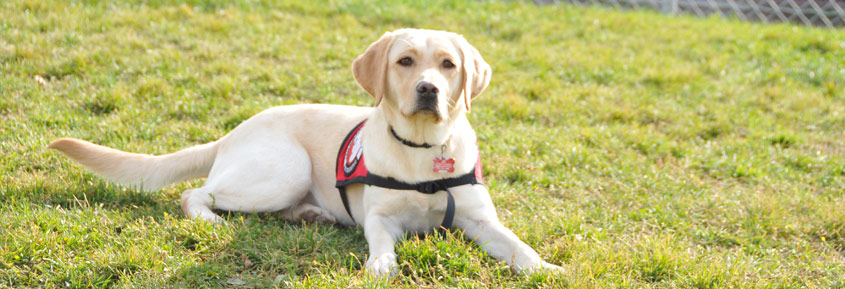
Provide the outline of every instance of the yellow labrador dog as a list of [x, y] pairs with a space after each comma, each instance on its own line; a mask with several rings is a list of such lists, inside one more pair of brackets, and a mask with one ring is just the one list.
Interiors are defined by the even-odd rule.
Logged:
[[[536, 252], [500, 223], [487, 189], [481, 182], [476, 135], [466, 117], [471, 101], [483, 91], [490, 81], [491, 69], [475, 48], [460, 35], [441, 31], [402, 29], [386, 33], [353, 62], [353, 73], [358, 84], [376, 99], [374, 108], [327, 105], [297, 105], [271, 108], [254, 116], [217, 141], [158, 156], [127, 153], [75, 139], [59, 139], [49, 145], [109, 180], [147, 190], [156, 190], [172, 183], [195, 178], [208, 177], [202, 187], [186, 190], [181, 197], [182, 210], [190, 217], [214, 221], [223, 221], [212, 209], [251, 212], [280, 211], [288, 219], [363, 226], [370, 253], [365, 267], [374, 275], [395, 274], [397, 265], [394, 242], [406, 232], [428, 232], [439, 226], [459, 227], [489, 254], [510, 264], [519, 272], [541, 269], [562, 270], [557, 266], [544, 262]], [[375, 182], [339, 182], [350, 170], [377, 178]], [[360, 161], [364, 170], [351, 167]]]

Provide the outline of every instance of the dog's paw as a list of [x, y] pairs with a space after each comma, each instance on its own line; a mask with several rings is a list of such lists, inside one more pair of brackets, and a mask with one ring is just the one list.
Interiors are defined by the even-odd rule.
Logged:
[[387, 253], [377, 256], [370, 256], [367, 262], [366, 266], [367, 270], [371, 275], [379, 277], [383, 276], [387, 276], [391, 277], [395, 276], [398, 272], [397, 265], [397, 259], [395, 253]]
[[554, 273], [564, 273], [565, 269], [557, 265], [551, 264], [544, 261], [539, 269]]
[[336, 222], [334, 217], [326, 210], [319, 208], [309, 210], [305, 211], [300, 217], [308, 223], [329, 224], [333, 224]]
[[539, 262], [541, 263], [537, 263], [533, 266], [520, 269], [516, 269], [517, 272], [523, 274], [533, 274], [543, 272], [549, 273], [556, 274], [564, 273], [566, 271], [562, 267], [543, 261]]
[[331, 224], [335, 224], [336, 220], [329, 211], [313, 205], [306, 204], [299, 207], [292, 211], [286, 216], [289, 220], [296, 221], [304, 220], [306, 223]]
[[336, 219], [329, 213], [325, 213], [327, 214], [322, 214], [318, 216], [314, 219], [314, 222], [320, 224], [331, 225], [336, 223]]
[[192, 219], [197, 220], [214, 223], [217, 224], [226, 224], [226, 220], [213, 212], [210, 210], [206, 211], [199, 211], [195, 214], [189, 214], [189, 215]]

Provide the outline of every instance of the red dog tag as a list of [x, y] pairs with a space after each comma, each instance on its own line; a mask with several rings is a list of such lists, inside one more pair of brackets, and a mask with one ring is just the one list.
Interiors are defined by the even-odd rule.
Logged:
[[433, 163], [433, 171], [436, 172], [444, 174], [446, 173], [450, 173], [454, 172], [454, 166], [455, 160], [452, 158], [448, 158], [448, 159], [440, 157], [435, 157]]

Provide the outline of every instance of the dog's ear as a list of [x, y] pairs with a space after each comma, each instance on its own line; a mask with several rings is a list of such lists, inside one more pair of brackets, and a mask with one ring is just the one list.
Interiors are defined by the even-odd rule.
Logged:
[[387, 74], [388, 60], [387, 62], [388, 53], [393, 43], [395, 37], [394, 33], [386, 32], [381, 38], [369, 46], [365, 52], [354, 60], [352, 67], [354, 77], [359, 85], [375, 98], [375, 106], [378, 106], [384, 96]]
[[480, 94], [489, 84], [492, 72], [491, 67], [484, 60], [476, 48], [471, 45], [461, 36], [457, 34], [456, 40], [463, 57], [462, 61], [463, 65], [462, 70], [464, 78], [463, 89], [463, 96], [467, 111], [469, 111], [471, 100]]

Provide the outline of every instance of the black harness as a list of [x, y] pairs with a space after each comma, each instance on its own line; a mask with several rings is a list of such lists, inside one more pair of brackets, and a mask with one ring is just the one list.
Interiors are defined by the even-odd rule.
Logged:
[[[345, 189], [348, 184], [359, 183], [390, 189], [415, 191], [425, 194], [434, 194], [440, 191], [447, 191], [447, 206], [440, 230], [451, 228], [455, 212], [455, 200], [449, 189], [453, 187], [470, 184], [482, 184], [483, 178], [481, 174], [480, 155], [473, 171], [456, 177], [427, 181], [413, 184], [402, 182], [392, 178], [369, 173], [364, 164], [363, 148], [361, 146], [361, 132], [366, 120], [364, 120], [353, 128], [344, 140], [339, 150], [336, 169], [337, 173], [337, 185], [344, 207], [349, 215], [354, 220], [349, 205], [347, 194]], [[413, 147], [429, 148], [433, 145], [425, 144], [416, 144], [399, 137], [391, 127], [390, 129], [395, 138], [404, 144]]]

